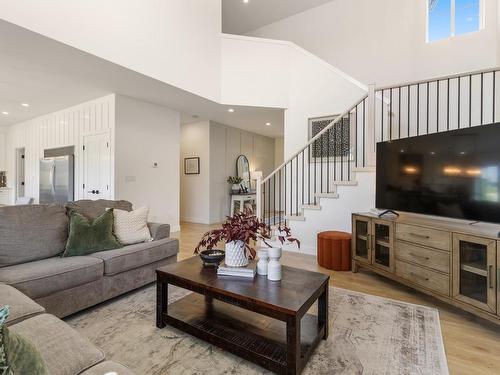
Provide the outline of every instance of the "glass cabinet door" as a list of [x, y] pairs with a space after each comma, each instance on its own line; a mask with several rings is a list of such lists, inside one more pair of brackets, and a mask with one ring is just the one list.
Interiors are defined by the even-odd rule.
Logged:
[[483, 238], [479, 238], [465, 235], [455, 234], [453, 241], [453, 260], [454, 264], [453, 275], [453, 290], [454, 298], [470, 304], [489, 312], [496, 312], [496, 241]]
[[380, 220], [372, 220], [372, 234], [373, 232], [372, 241], [372, 265], [383, 268], [389, 271], [394, 271], [394, 263], [393, 240], [393, 223]]
[[371, 245], [370, 241], [371, 231], [371, 220], [366, 218], [358, 217], [355, 216], [353, 219], [353, 244], [354, 250], [353, 255], [355, 259], [363, 262], [370, 263], [371, 257]]

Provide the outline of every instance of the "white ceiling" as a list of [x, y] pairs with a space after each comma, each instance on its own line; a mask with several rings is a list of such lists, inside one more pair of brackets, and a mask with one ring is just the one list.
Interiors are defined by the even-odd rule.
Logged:
[[[115, 93], [166, 106], [181, 112], [181, 123], [209, 120], [272, 137], [283, 136], [283, 109], [232, 106], [234, 113], [227, 112], [229, 106], [219, 104], [164, 83], [125, 68], [14, 25], [0, 20], [0, 127], [17, 123], [78, 104], [111, 93]], [[30, 107], [24, 108], [20, 103], [29, 103]], [[2, 115], [2, 111], [7, 111], [10, 115]], [[270, 122], [273, 126], [265, 126], [266, 122]]]
[[244, 3], [243, 0], [222, 0], [222, 29], [224, 33], [237, 34], [244, 34], [261, 27], [289, 17], [326, 3], [333, 0], [248, 0], [248, 3]]

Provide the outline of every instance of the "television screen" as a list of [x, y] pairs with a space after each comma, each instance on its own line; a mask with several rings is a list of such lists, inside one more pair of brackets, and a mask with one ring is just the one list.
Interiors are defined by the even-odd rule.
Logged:
[[478, 221], [500, 223], [500, 123], [390, 141], [377, 143], [377, 175], [376, 204], [377, 208]]

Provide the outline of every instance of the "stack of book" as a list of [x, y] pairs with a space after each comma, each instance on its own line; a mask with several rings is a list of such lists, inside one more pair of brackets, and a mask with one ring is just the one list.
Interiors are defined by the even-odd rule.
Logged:
[[244, 267], [229, 267], [224, 264], [219, 266], [217, 270], [217, 276], [228, 276], [235, 277], [248, 278], [253, 279], [256, 274], [256, 262], [250, 262], [248, 266]]

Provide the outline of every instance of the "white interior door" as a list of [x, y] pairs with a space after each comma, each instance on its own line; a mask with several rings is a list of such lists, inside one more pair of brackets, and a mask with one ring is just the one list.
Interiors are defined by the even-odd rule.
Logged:
[[83, 180], [83, 195], [84, 199], [89, 199], [93, 200], [102, 199], [110, 199], [111, 165], [111, 159], [109, 143], [109, 133], [102, 133], [98, 134], [84, 136], [83, 141], [83, 169], [84, 173]]
[[25, 196], [25, 148], [17, 148], [16, 151], [16, 175], [15, 196], [16, 200], [21, 197]]

